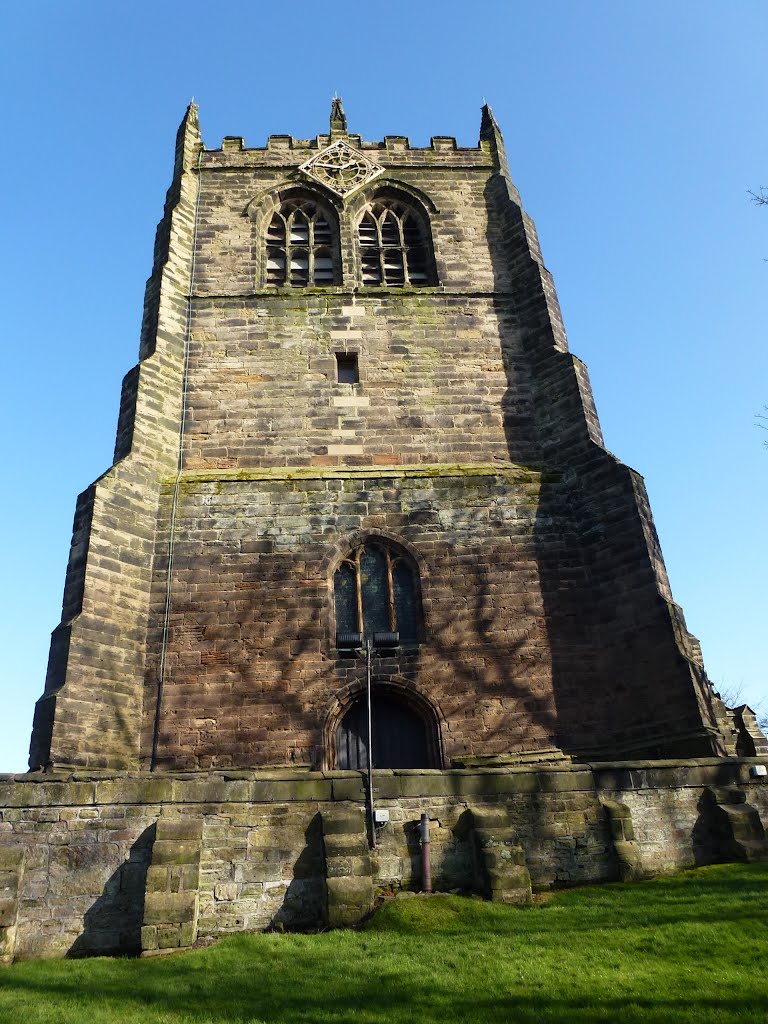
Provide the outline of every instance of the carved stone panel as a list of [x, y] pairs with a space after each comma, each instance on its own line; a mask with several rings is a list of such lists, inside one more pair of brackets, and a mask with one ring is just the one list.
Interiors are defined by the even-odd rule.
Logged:
[[362, 153], [354, 149], [345, 141], [339, 140], [317, 154], [299, 168], [306, 176], [323, 185], [339, 196], [344, 197], [371, 181], [383, 172], [384, 168]]

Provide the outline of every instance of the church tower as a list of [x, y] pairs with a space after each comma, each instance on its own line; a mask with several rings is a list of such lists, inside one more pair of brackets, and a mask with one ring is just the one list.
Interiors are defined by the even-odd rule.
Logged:
[[371, 654], [374, 761], [379, 768], [450, 768], [569, 758], [690, 757], [726, 754], [731, 742], [680, 608], [673, 602], [642, 479], [604, 448], [585, 366], [568, 349], [555, 289], [510, 175], [501, 134], [489, 107], [483, 107], [478, 146], [463, 147], [444, 135], [417, 149], [400, 135], [369, 143], [349, 130], [341, 100], [333, 100], [329, 131], [310, 141], [273, 135], [261, 149], [233, 136], [210, 150], [202, 145], [196, 106], [190, 104], [178, 133], [174, 168], [147, 286], [138, 365], [124, 379], [113, 466], [78, 498], [61, 623], [54, 631], [46, 687], [36, 709], [29, 766], [150, 771], [285, 767], [327, 770], [359, 767], [364, 757], [366, 660], [349, 654], [338, 634], [358, 634], [358, 648], [381, 634], [395, 634]]

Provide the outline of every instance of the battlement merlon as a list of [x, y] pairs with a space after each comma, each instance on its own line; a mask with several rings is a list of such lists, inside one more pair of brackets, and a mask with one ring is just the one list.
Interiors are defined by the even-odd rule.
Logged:
[[[380, 141], [364, 140], [361, 135], [349, 132], [340, 98], [335, 97], [332, 103], [329, 134], [318, 134], [314, 139], [304, 139], [282, 134], [269, 136], [265, 146], [249, 147], [242, 136], [225, 136], [218, 148], [202, 148], [201, 162], [203, 166], [220, 168], [233, 167], [273, 167], [286, 163], [298, 166], [336, 141], [343, 139], [352, 147], [364, 152], [377, 154], [377, 158], [386, 160], [388, 156], [397, 157], [400, 163], [417, 166], [447, 166], [495, 168], [508, 178], [509, 174], [500, 131], [489, 106], [483, 105], [479, 140], [476, 146], [460, 146], [454, 136], [442, 135], [431, 136], [429, 147], [414, 147], [407, 136], [387, 135]], [[186, 135], [190, 136], [188, 119], [192, 118], [199, 138], [196, 105], [191, 104], [179, 135], [186, 129]]]
[[[408, 138], [401, 136], [386, 136], [382, 142], [363, 141], [359, 135], [345, 135], [344, 140], [353, 148], [371, 155], [378, 161], [417, 166], [446, 166], [469, 167], [490, 170], [494, 165], [490, 148], [484, 144], [476, 147], [459, 147], [454, 137], [434, 136], [429, 147], [412, 147]], [[319, 135], [313, 140], [298, 139], [291, 136], [272, 135], [264, 147], [246, 147], [244, 139], [238, 136], [226, 136], [218, 149], [202, 149], [202, 163], [204, 167], [228, 168], [291, 166], [298, 166], [337, 140], [339, 136]]]

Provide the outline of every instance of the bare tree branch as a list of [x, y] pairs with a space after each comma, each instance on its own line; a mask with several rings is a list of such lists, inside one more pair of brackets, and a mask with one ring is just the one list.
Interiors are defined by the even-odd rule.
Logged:
[[745, 682], [742, 680], [736, 683], [729, 683], [725, 682], [719, 685], [715, 692], [727, 707], [733, 708], [738, 706], [744, 702]]
[[752, 199], [753, 202], [758, 205], [768, 205], [768, 188], [761, 186], [758, 193], [748, 189], [748, 194]]
[[[768, 406], [764, 406], [766, 412], [755, 414], [756, 424], [760, 429], [768, 430]], [[764, 441], [764, 445], [768, 448], [768, 441]]]
[[727, 708], [732, 709], [746, 703], [755, 714], [758, 725], [765, 734], [768, 729], [768, 698], [757, 699], [747, 703], [745, 682], [741, 681], [734, 683], [723, 682], [715, 691]]

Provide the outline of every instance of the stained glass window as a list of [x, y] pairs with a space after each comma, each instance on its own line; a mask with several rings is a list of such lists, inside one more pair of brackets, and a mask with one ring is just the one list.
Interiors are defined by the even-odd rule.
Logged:
[[336, 631], [341, 632], [360, 632], [365, 636], [377, 632], [398, 631], [402, 642], [415, 643], [418, 637], [418, 610], [417, 579], [411, 561], [393, 546], [381, 541], [370, 541], [349, 554], [337, 569], [334, 580], [336, 615]]
[[359, 561], [363, 611], [363, 633], [369, 636], [376, 632], [385, 632], [392, 629], [389, 605], [389, 589], [387, 569], [387, 560], [385, 552], [377, 546], [369, 545], [363, 551]]
[[357, 584], [355, 568], [349, 562], [344, 562], [336, 572], [334, 582], [336, 617], [336, 627], [338, 632], [357, 632]]
[[416, 599], [413, 574], [410, 566], [402, 560], [398, 560], [394, 566], [392, 572], [395, 614], [402, 642], [415, 641], [417, 634]]

